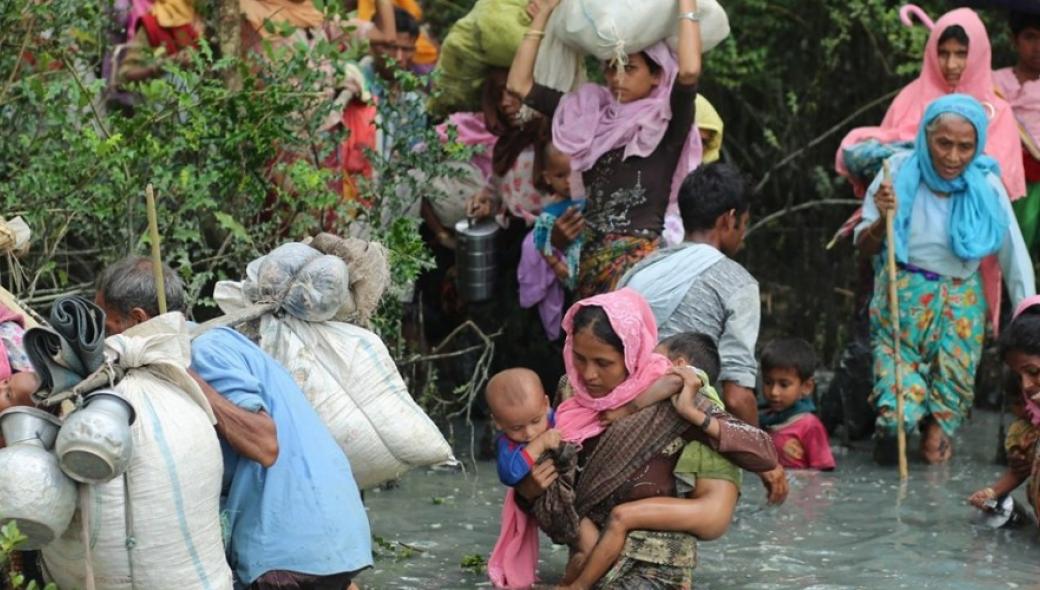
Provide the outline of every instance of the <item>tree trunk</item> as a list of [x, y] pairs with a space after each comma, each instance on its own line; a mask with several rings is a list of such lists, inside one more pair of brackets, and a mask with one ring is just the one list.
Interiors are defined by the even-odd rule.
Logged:
[[[241, 57], [242, 53], [241, 32], [241, 18], [238, 0], [217, 0], [217, 36], [222, 56], [230, 56]], [[234, 66], [225, 70], [224, 77], [227, 88], [232, 91], [241, 90], [242, 84], [241, 77], [238, 68]]]

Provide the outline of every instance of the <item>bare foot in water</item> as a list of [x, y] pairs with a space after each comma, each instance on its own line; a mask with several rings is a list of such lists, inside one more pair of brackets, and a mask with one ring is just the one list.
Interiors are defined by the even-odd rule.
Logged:
[[931, 464], [940, 464], [949, 461], [952, 456], [952, 442], [936, 421], [930, 420], [925, 426], [921, 442], [921, 451], [926, 461]]

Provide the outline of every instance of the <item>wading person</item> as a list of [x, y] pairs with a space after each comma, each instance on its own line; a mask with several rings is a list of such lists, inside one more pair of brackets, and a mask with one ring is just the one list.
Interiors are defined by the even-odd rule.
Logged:
[[[192, 340], [192, 371], [213, 409], [224, 458], [223, 512], [228, 516], [228, 559], [236, 577], [236, 588], [255, 590], [344, 590], [358, 572], [372, 565], [370, 528], [347, 458], [286, 370], [254, 344], [230, 328], [216, 328]], [[100, 279], [95, 302], [105, 310], [107, 335], [118, 334], [159, 314], [152, 262], [147, 258], [129, 257], [106, 268]], [[163, 266], [166, 300], [170, 311], [184, 311], [183, 283], [173, 271]]]
[[967, 501], [980, 510], [990, 510], [990, 501], [999, 501], [1028, 480], [1027, 499], [1036, 516], [1040, 517], [1040, 455], [1037, 443], [1040, 438], [1040, 297], [1033, 296], [1022, 302], [1016, 311], [1013, 321], [1001, 335], [1000, 350], [1007, 367], [1014, 373], [1015, 383], [1013, 409], [1016, 419], [1008, 429], [1005, 441], [1008, 463], [1008, 469], [991, 485], [973, 493]]
[[952, 437], [971, 406], [976, 368], [981, 355], [984, 335], [985, 307], [978, 270], [982, 257], [997, 254], [1013, 304], [1035, 293], [1033, 268], [994, 161], [982, 153], [987, 139], [987, 110], [971, 96], [956, 94], [937, 99], [927, 108], [912, 151], [890, 157], [891, 183], [880, 173], [866, 192], [862, 219], [855, 229], [855, 241], [862, 254], [872, 256], [882, 252], [886, 231], [885, 215], [891, 211], [894, 217], [901, 337], [901, 359], [895, 359], [888, 295], [889, 279], [881, 259], [875, 259], [875, 287], [870, 309], [875, 382], [872, 398], [876, 411], [877, 458], [885, 463], [890, 459], [896, 427], [895, 361], [900, 363], [905, 400], [905, 425], [908, 432], [921, 425], [921, 450], [928, 463], [946, 462], [952, 454]]
[[[755, 392], [757, 369], [755, 352], [760, 320], [759, 284], [740, 264], [731, 259], [742, 247], [750, 213], [750, 205], [744, 180], [736, 168], [726, 163], [712, 163], [700, 167], [687, 177], [680, 188], [678, 203], [686, 236], [682, 244], [655, 252], [637, 264], [621, 281], [620, 285], [631, 287], [646, 298], [654, 314], [662, 339], [686, 332], [697, 332], [709, 335], [716, 342], [721, 360], [719, 381], [727, 411], [749, 424], [758, 425], [758, 413]], [[787, 493], [787, 485], [782, 466], [761, 476], [768, 490], [770, 503], [783, 502]]]

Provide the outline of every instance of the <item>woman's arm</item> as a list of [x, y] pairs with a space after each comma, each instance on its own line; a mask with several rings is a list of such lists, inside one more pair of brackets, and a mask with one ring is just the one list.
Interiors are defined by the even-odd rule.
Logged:
[[998, 193], [997, 197], [1009, 221], [1008, 231], [1003, 244], [998, 252], [998, 259], [1004, 274], [1004, 280], [1011, 299], [1012, 309], [1023, 299], [1036, 293], [1034, 270], [1030, 254], [1023, 238], [1012, 207], [1001, 182], [994, 174], [990, 183]]
[[985, 508], [985, 503], [990, 500], [1009, 494], [1028, 478], [1016, 474], [1013, 470], [1009, 469], [991, 486], [975, 492], [968, 498], [968, 502], [980, 510]]
[[[392, 0], [376, 0], [376, 14], [378, 18], [378, 33], [383, 41], [396, 42], [396, 26], [394, 8]], [[372, 40], [378, 40], [373, 38]]]
[[863, 220], [856, 229], [856, 245], [863, 256], [873, 256], [880, 251], [886, 240], [886, 224], [885, 217], [888, 211], [895, 211], [898, 203], [891, 181], [887, 181], [881, 178], [882, 172], [868, 191], [864, 201], [863, 210]]
[[[678, 62], [677, 83], [682, 85], [689, 86], [697, 83], [701, 72], [701, 59], [702, 47], [699, 22], [686, 18], [680, 18], [678, 26], [678, 42], [677, 46]], [[697, 5], [695, 0], [679, 0], [679, 14], [697, 13]]]
[[677, 412], [685, 419], [703, 432], [707, 443], [715, 450], [739, 467], [757, 473], [769, 472], [777, 467], [778, 463], [776, 451], [769, 434], [758, 428], [741, 421], [716, 406], [706, 398], [684, 388], [683, 392], [673, 400]]
[[507, 90], [523, 100], [529, 95], [534, 85], [534, 69], [540, 43], [550, 16], [561, 0], [539, 0], [538, 10], [533, 19], [530, 27], [524, 36], [511, 65], [507, 80]]

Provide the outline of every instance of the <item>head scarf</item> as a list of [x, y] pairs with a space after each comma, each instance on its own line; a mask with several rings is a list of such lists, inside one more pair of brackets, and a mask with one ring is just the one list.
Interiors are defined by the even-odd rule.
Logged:
[[[986, 140], [986, 117], [984, 108], [972, 97], [960, 94], [951, 94], [938, 99], [928, 106], [920, 125], [913, 152], [899, 169], [894, 182], [894, 188], [899, 198], [895, 223], [897, 260], [907, 263], [910, 220], [916, 195], [921, 182], [934, 192], [948, 193], [951, 199], [950, 246], [957, 256], [966, 260], [977, 260], [997, 251], [1005, 239], [1010, 221], [1000, 202], [1002, 196], [995, 191], [987, 178], [988, 173], [998, 173], [999, 168], [993, 159], [981, 153]], [[929, 151], [926, 127], [941, 115], [950, 113], [958, 115], [971, 123], [976, 132], [976, 150], [972, 160], [958, 177], [951, 180], [943, 179], [936, 171]]]
[[[1015, 310], [1012, 321], [1027, 312], [1040, 314], [1040, 309], [1030, 310], [1040, 305], [1040, 295], [1033, 295], [1021, 301]], [[1031, 423], [1035, 426], [1040, 426], [1040, 405], [1027, 396], [1023, 389], [1022, 394], [1025, 409], [1029, 417]]]
[[[562, 98], [553, 120], [552, 140], [559, 149], [571, 157], [572, 169], [581, 172], [591, 169], [605, 153], [623, 147], [625, 159], [633, 156], [648, 157], [658, 146], [672, 117], [670, 95], [678, 70], [677, 58], [663, 40], [645, 50], [645, 55], [662, 69], [660, 82], [646, 98], [627, 103], [619, 103], [604, 86], [596, 84], [586, 84]], [[696, 168], [701, 158], [700, 135], [691, 129], [673, 175], [669, 203], [675, 202], [681, 182], [689, 172]]]
[[[670, 368], [671, 364], [665, 356], [653, 352], [659, 340], [655, 319], [645, 299], [633, 289], [625, 288], [620, 290], [584, 299], [573, 305], [564, 317], [563, 327], [567, 334], [564, 346], [564, 358], [567, 376], [574, 393], [572, 397], [560, 405], [556, 415], [558, 427], [565, 441], [578, 443], [599, 435], [603, 430], [598, 417], [600, 412], [620, 407], [632, 401]], [[580, 309], [592, 306], [601, 307], [609, 318], [611, 326], [623, 343], [623, 354], [628, 377], [606, 396], [596, 398], [589, 394], [573, 360], [574, 317]]]
[[[836, 156], [835, 166], [840, 175], [849, 175], [844, 160], [845, 148], [872, 139], [884, 144], [913, 141], [926, 108], [935, 99], [950, 93], [968, 94], [983, 104], [988, 118], [988, 139], [984, 152], [999, 162], [1002, 180], [1010, 199], [1015, 200], [1025, 195], [1026, 190], [1021, 148], [1017, 124], [1009, 104], [996, 95], [991, 66], [991, 46], [985, 27], [975, 12], [964, 7], [944, 14], [934, 25], [925, 48], [922, 68], [919, 77], [904, 88], [889, 107], [880, 127], [866, 127], [853, 130], [843, 140]], [[938, 40], [946, 29], [955, 25], [962, 27], [969, 38], [969, 47], [966, 67], [956, 88], [950, 88], [942, 76], [938, 55]], [[910, 25], [907, 13], [921, 10], [909, 4], [904, 9], [904, 23]]]
[[695, 103], [695, 126], [699, 129], [710, 131], [712, 135], [708, 142], [703, 145], [701, 164], [707, 164], [719, 160], [723, 141], [724, 122], [712, 104], [702, 95], [698, 93]]
[[510, 171], [522, 152], [528, 147], [548, 140], [549, 133], [546, 118], [538, 116], [518, 126], [512, 125], [503, 117], [500, 106], [502, 94], [505, 90], [508, 71], [502, 68], [494, 68], [489, 71], [482, 90], [481, 105], [487, 130], [498, 138], [492, 150], [492, 169], [497, 176], [504, 176]]

